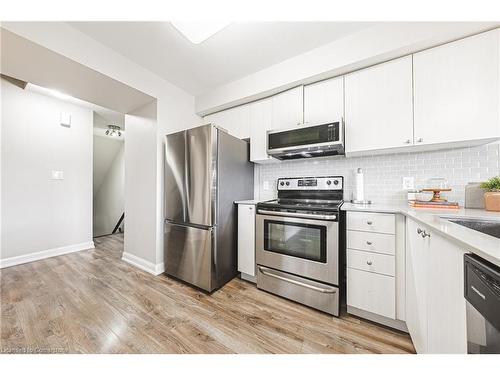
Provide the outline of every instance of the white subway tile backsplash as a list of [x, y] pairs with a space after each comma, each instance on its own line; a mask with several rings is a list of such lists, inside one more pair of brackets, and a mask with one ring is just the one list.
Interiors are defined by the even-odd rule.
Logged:
[[[402, 203], [406, 201], [406, 193], [402, 189], [402, 181], [403, 177], [411, 176], [415, 178], [415, 188], [420, 189], [425, 187], [428, 179], [434, 177], [443, 177], [447, 179], [452, 191], [443, 195], [451, 201], [457, 201], [463, 206], [465, 185], [469, 182], [483, 181], [489, 178], [500, 174], [500, 142], [487, 145], [457, 149], [411, 153], [405, 153], [385, 155], [372, 155], [350, 158], [336, 157], [300, 160], [261, 165], [256, 165], [255, 172], [255, 199], [271, 199], [276, 197], [276, 179], [282, 177], [341, 175], [345, 180], [345, 200], [351, 199], [354, 188], [354, 175], [358, 167], [362, 168], [365, 176], [365, 197], [375, 202]], [[269, 190], [264, 190], [262, 186], [264, 181], [269, 181]]]

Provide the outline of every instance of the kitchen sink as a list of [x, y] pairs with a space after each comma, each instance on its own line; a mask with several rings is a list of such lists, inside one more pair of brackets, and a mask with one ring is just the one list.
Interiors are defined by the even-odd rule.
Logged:
[[461, 225], [466, 227], [480, 232], [500, 239], [500, 220], [475, 219], [467, 218], [450, 218], [448, 217], [443, 219], [445, 219], [456, 224]]

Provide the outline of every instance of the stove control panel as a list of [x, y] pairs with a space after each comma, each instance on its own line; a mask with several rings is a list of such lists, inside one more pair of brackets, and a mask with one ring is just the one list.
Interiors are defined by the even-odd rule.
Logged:
[[278, 179], [277, 188], [279, 190], [343, 190], [343, 177], [339, 176], [330, 176], [328, 177], [312, 177], [290, 178], [282, 178]]

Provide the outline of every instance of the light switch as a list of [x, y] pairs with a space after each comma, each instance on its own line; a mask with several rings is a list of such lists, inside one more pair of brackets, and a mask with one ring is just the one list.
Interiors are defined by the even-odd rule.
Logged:
[[64, 173], [63, 171], [53, 170], [51, 172], [51, 179], [54, 180], [63, 180], [64, 178]]
[[269, 190], [269, 181], [263, 181], [263, 190]]
[[69, 127], [71, 126], [71, 114], [65, 112], [61, 112], [60, 119], [60, 123], [62, 126]]

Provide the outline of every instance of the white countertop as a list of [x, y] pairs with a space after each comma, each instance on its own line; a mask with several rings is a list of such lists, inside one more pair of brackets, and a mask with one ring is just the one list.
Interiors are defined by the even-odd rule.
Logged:
[[393, 213], [402, 214], [423, 224], [434, 230], [445, 237], [455, 242], [463, 249], [470, 251], [500, 267], [500, 240], [494, 237], [460, 225], [451, 222], [442, 217], [456, 217], [474, 219], [487, 219], [500, 221], [500, 213], [477, 209], [468, 209], [464, 208], [456, 209], [420, 209], [412, 208], [405, 204], [398, 205], [390, 204], [382, 204], [360, 205], [349, 203], [344, 203], [340, 209], [346, 211], [370, 212]]

